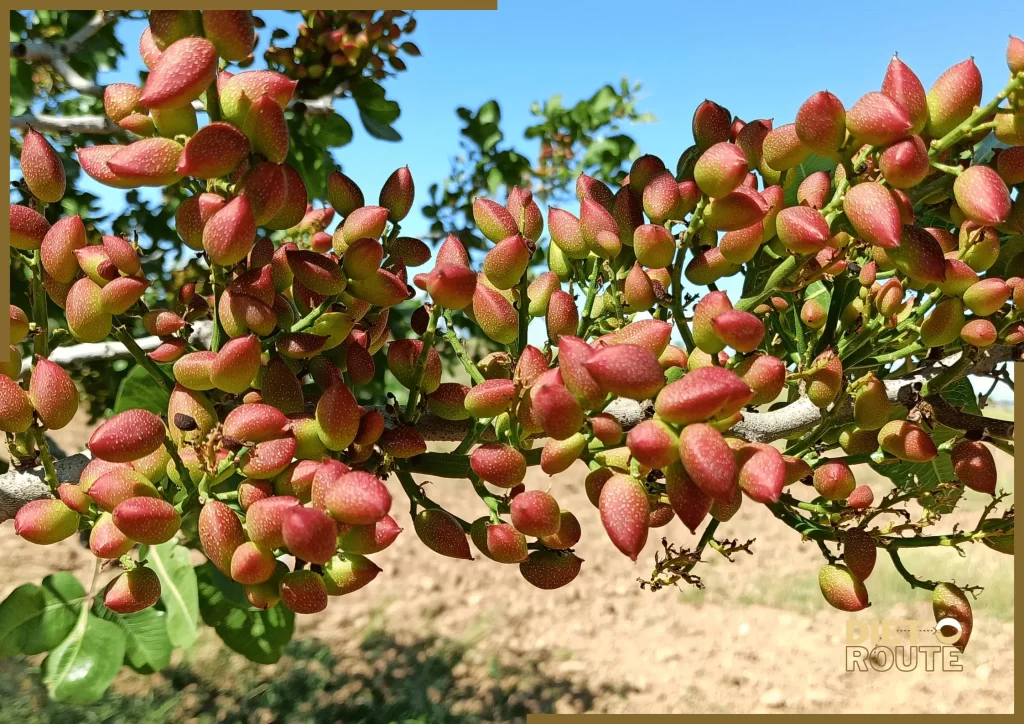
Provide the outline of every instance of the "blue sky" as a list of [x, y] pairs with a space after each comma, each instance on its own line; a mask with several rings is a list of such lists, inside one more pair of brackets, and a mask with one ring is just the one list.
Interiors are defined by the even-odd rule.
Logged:
[[[389, 98], [399, 101], [403, 113], [395, 124], [405, 141], [395, 144], [374, 140], [360, 127], [353, 101], [339, 101], [336, 108], [353, 123], [355, 140], [334, 155], [372, 200], [390, 172], [408, 164], [418, 185], [416, 203], [402, 230], [412, 235], [426, 233], [428, 225], [418, 209], [427, 202], [427, 186], [446, 177], [459, 140], [458, 105], [474, 109], [492, 98], [501, 104], [505, 137], [520, 150], [533, 153], [537, 146], [522, 139], [522, 130], [532, 123], [529, 105], [561, 92], [567, 105], [624, 76], [643, 83], [638, 110], [654, 114], [658, 122], [627, 128], [644, 152], [658, 154], [672, 166], [681, 151], [691, 143], [690, 122], [694, 107], [708, 97], [745, 119], [772, 117], [777, 125], [790, 122], [802, 101], [815, 91], [828, 88], [849, 106], [864, 92], [878, 89], [891, 54], [898, 52], [928, 87], [945, 68], [973, 55], [985, 79], [986, 99], [1003, 86], [1007, 76], [1005, 53], [1008, 33], [1024, 35], [1024, 14], [1010, 0], [976, 0], [968, 5], [941, 0], [924, 3], [864, 1], [854, 4], [821, 2], [734, 2], [725, 7], [716, 3], [633, 1], [548, 2], [500, 0], [498, 11], [420, 11], [414, 40], [424, 55], [408, 60], [409, 71], [385, 83]], [[295, 28], [299, 15], [269, 11], [259, 13], [269, 25], [256, 55], [261, 59], [271, 27]], [[117, 72], [102, 75], [99, 82], [136, 81], [141, 62], [128, 63]], [[118, 33], [132, 54], [145, 23], [123, 22]], [[121, 208], [122, 193], [89, 182], [89, 188], [114, 209]], [[959, 23], [969, 24], [970, 32], [961, 32]]]

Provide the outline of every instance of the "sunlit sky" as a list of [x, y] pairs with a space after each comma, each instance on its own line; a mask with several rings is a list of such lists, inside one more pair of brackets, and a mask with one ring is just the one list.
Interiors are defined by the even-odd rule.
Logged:
[[[1007, 0], [975, 0], [969, 4], [939, 0], [926, 3], [863, 1], [855, 4], [822, 2], [716, 3], [593, 0], [585, 3], [500, 0], [498, 11], [420, 11], [414, 40], [424, 55], [408, 59], [409, 70], [386, 82], [387, 96], [401, 103], [402, 115], [394, 125], [405, 140], [394, 144], [371, 138], [360, 125], [353, 100], [340, 100], [335, 107], [354, 125], [354, 142], [334, 151], [335, 161], [373, 197], [390, 172], [408, 164], [418, 185], [416, 203], [402, 230], [410, 235], [425, 234], [429, 225], [418, 209], [428, 201], [427, 186], [446, 177], [459, 140], [458, 105], [474, 109], [492, 98], [501, 104], [506, 141], [527, 154], [536, 154], [537, 144], [523, 140], [522, 131], [533, 122], [529, 105], [561, 92], [567, 105], [624, 76], [643, 83], [638, 111], [653, 113], [657, 122], [626, 128], [644, 152], [657, 154], [671, 164], [691, 142], [690, 121], [695, 106], [708, 97], [745, 119], [771, 117], [778, 124], [790, 122], [801, 102], [817, 90], [828, 89], [850, 106], [862, 93], [879, 88], [888, 60], [897, 51], [928, 87], [946, 67], [973, 55], [985, 81], [986, 99], [999, 90], [1006, 80], [1005, 50], [1008, 34], [1024, 35], [1024, 15], [1018, 3]], [[116, 72], [102, 74], [98, 82], [137, 81], [142, 64], [133, 55], [145, 23], [132, 21], [119, 24], [117, 33], [131, 54]], [[272, 27], [294, 28], [300, 16], [280, 11], [259, 12], [268, 26], [257, 52], [257, 68]], [[123, 193], [85, 180], [82, 187], [99, 196], [106, 211], [123, 209]]]

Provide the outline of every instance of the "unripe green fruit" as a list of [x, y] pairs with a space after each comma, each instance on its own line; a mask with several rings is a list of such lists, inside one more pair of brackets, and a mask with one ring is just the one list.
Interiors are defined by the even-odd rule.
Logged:
[[855, 455], [874, 452], [878, 448], [877, 433], [872, 429], [864, 429], [854, 426], [847, 426], [840, 434], [839, 439], [839, 443], [843, 450], [849, 455]]
[[862, 610], [869, 605], [867, 590], [861, 580], [854, 575], [847, 566], [839, 565], [826, 565], [819, 571], [819, 585], [823, 596], [830, 605], [842, 611], [853, 612]]
[[958, 339], [965, 322], [963, 304], [958, 298], [946, 298], [939, 302], [931, 311], [921, 325], [921, 343], [928, 347], [942, 347]]
[[328, 596], [344, 595], [355, 591], [369, 584], [382, 570], [370, 560], [360, 555], [347, 553], [333, 558], [324, 566], [323, 578]]
[[870, 374], [861, 380], [854, 397], [854, 418], [858, 426], [865, 430], [873, 430], [881, 428], [889, 419], [889, 401], [884, 383], [872, 374]]
[[[933, 591], [932, 603], [936, 624], [947, 618], [951, 618], [959, 622], [961, 629], [961, 636], [953, 643], [960, 651], [964, 650], [970, 638], [973, 627], [973, 613], [968, 599], [958, 587], [951, 583], [939, 583]], [[951, 635], [956, 631], [951, 626], [948, 630], [942, 630], [943, 634]]]
[[817, 407], [824, 408], [831, 404], [842, 387], [843, 379], [843, 373], [842, 364], [838, 356], [831, 350], [826, 350], [812, 361], [811, 367], [817, 369], [807, 379], [807, 395]]
[[42, 499], [28, 502], [20, 508], [15, 516], [14, 527], [16, 534], [33, 543], [40, 545], [50, 545], [65, 539], [77, 532], [80, 516], [59, 499]]
[[848, 464], [841, 461], [829, 461], [814, 469], [814, 486], [819, 495], [830, 500], [845, 500], [856, 487], [856, 480], [853, 473]]

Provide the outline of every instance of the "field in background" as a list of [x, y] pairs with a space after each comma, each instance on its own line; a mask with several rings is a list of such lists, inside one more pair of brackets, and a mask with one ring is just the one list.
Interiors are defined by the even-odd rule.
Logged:
[[[714, 553], [697, 569], [707, 589], [642, 591], [636, 578], [648, 578], [661, 537], [653, 535], [637, 565], [616, 552], [601, 530], [599, 517], [581, 489], [585, 468], [579, 464], [553, 479], [532, 471], [527, 485], [550, 489], [579, 518], [585, 533], [577, 552], [585, 561], [580, 578], [569, 588], [546, 593], [527, 586], [515, 569], [479, 558], [472, 562], [453, 561], [433, 554], [417, 541], [396, 482], [394, 515], [405, 530], [392, 547], [373, 558], [385, 571], [369, 588], [335, 600], [323, 614], [301, 618], [288, 654], [275, 666], [255, 667], [221, 646], [212, 631], [167, 671], [147, 678], [126, 671], [103, 701], [85, 709], [49, 705], [38, 680], [38, 658], [0, 661], [0, 723], [109, 721], [113, 722], [216, 721], [272, 722], [396, 721], [435, 722], [520, 721], [531, 712], [729, 713], [766, 711], [787, 712], [1000, 713], [1013, 711], [1013, 559], [977, 545], [964, 558], [945, 548], [906, 552], [906, 567], [924, 577], [981, 585], [986, 589], [974, 604], [975, 628], [960, 672], [847, 673], [844, 669], [846, 615], [827, 607], [817, 589], [816, 574], [822, 559], [815, 545], [803, 542], [762, 507], [745, 503], [738, 516], [718, 530], [725, 536], [755, 540], [752, 557], [740, 553], [732, 564]], [[71, 570], [84, 577], [92, 556], [71, 540], [48, 549], [24, 543], [7, 523], [0, 528], [5, 570], [0, 595], [56, 570]], [[932, 620], [928, 593], [909, 588], [883, 556], [867, 583], [873, 605], [857, 619], [912, 618]], [[429, 486], [430, 496], [471, 520], [483, 512], [468, 483], [440, 479]], [[65, 450], [80, 449], [88, 428], [74, 424], [54, 436]], [[969, 492], [957, 521], [970, 526], [984, 504], [984, 496]], [[696, 540], [676, 521], [656, 532], [689, 547]], [[1012, 459], [997, 452], [1001, 487], [1013, 490]], [[890, 484], [861, 466], [856, 473], [881, 496]]]

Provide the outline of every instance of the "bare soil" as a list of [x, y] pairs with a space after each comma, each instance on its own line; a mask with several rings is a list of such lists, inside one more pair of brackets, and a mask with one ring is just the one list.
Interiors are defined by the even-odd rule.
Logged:
[[[642, 591], [636, 579], [649, 578], [661, 535], [684, 547], [697, 541], [677, 520], [654, 532], [636, 565], [613, 548], [583, 490], [584, 467], [581, 463], [553, 479], [532, 470], [527, 486], [548, 489], [579, 518], [585, 534], [577, 550], [586, 563], [574, 585], [554, 592], [538, 591], [522, 581], [515, 566], [504, 566], [479, 557], [470, 563], [443, 558], [426, 549], [414, 536], [404, 496], [394, 480], [394, 515], [405, 530], [392, 547], [373, 558], [385, 571], [369, 587], [333, 602], [325, 613], [301, 618], [295, 635], [319, 652], [310, 660], [292, 652], [278, 664], [255, 672], [235, 655], [226, 655], [212, 634], [186, 660], [198, 679], [185, 690], [217, 696], [216, 680], [225, 670], [250, 673], [254, 696], [287, 675], [287, 685], [318, 670], [320, 693], [301, 710], [327, 712], [340, 701], [369, 701], [369, 721], [399, 718], [396, 697], [454, 720], [518, 721], [529, 712], [690, 713], [805, 712], [854, 713], [1007, 713], [1013, 711], [1013, 559], [977, 545], [960, 557], [948, 549], [906, 554], [903, 561], [920, 577], [982, 585], [986, 589], [975, 603], [975, 629], [958, 671], [845, 671], [847, 620], [918, 619], [931, 623], [930, 593], [909, 588], [883, 556], [867, 583], [873, 606], [860, 614], [844, 614], [828, 607], [818, 592], [816, 573], [823, 561], [817, 548], [775, 520], [765, 508], [745, 502], [738, 516], [718, 530], [726, 537], [755, 540], [752, 555], [738, 554], [732, 563], [712, 551], [697, 569], [706, 587]], [[0, 582], [0, 595], [56, 570], [73, 570], [84, 578], [92, 556], [74, 540], [43, 549], [16, 538], [9, 523], [0, 527], [5, 574]], [[430, 496], [471, 521], [485, 512], [466, 481], [437, 480], [428, 487]], [[224, 695], [223, 710], [252, 721], [284, 720], [274, 703], [248, 710], [242, 700]], [[146, 678], [125, 672], [117, 689], [130, 694], [161, 684], [161, 676]], [[85, 441], [88, 429], [79, 424], [55, 436], [71, 452]], [[985, 501], [970, 493], [962, 523], [969, 525]], [[1012, 459], [1000, 455], [1001, 486], [1012, 490]], [[883, 495], [889, 482], [858, 468], [859, 477]], [[186, 698], [179, 715], [190, 711]]]

